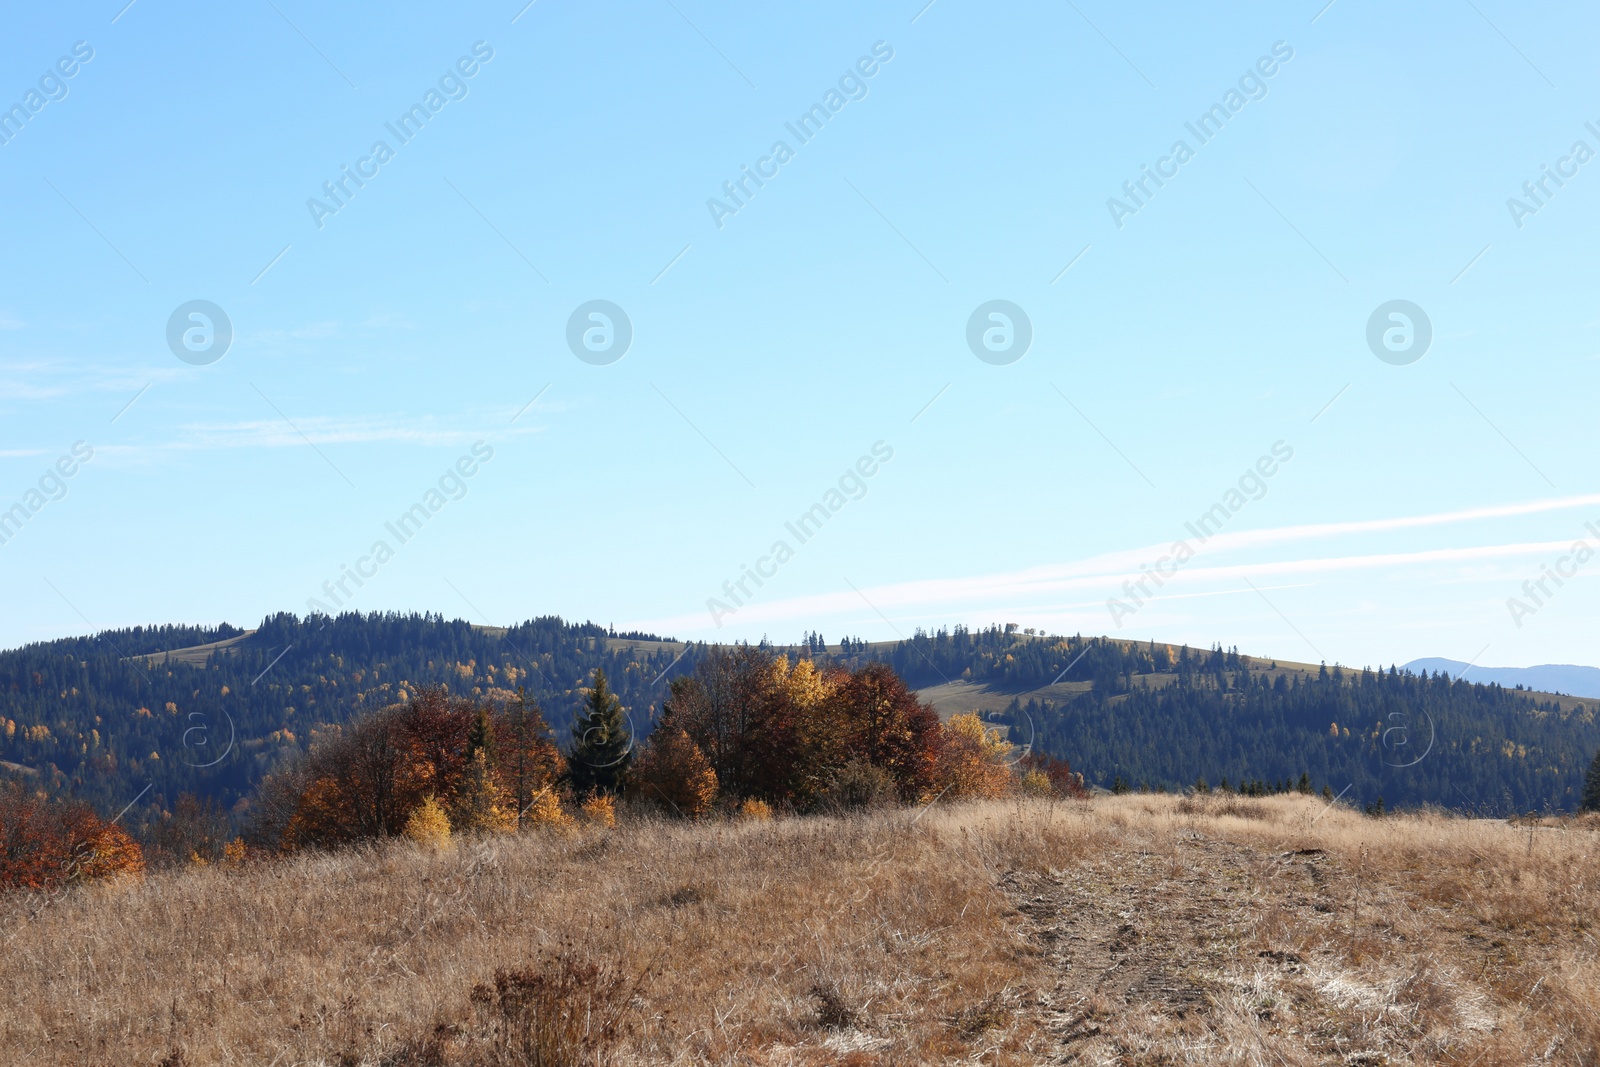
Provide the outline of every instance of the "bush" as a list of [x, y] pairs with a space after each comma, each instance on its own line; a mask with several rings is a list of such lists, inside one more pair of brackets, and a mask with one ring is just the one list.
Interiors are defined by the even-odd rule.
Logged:
[[563, 810], [560, 798], [553, 787], [547, 786], [534, 793], [526, 811], [522, 812], [521, 825], [525, 828], [550, 828], [561, 829], [570, 825], [571, 819]]
[[614, 798], [607, 794], [594, 794], [584, 800], [581, 806], [581, 811], [586, 822], [606, 828], [614, 828], [616, 820]]
[[935, 787], [937, 793], [951, 800], [970, 799], [996, 799], [1007, 792], [1013, 780], [1012, 769], [1004, 760], [1012, 748], [998, 730], [986, 725], [976, 713], [955, 714], [943, 728], [943, 740], [937, 757]]
[[30, 790], [20, 782], [0, 783], [0, 891], [11, 889], [52, 890], [65, 886], [120, 875], [140, 875], [145, 867], [141, 846], [120, 826], [103, 821], [87, 804], [54, 800]]
[[899, 792], [894, 774], [860, 759], [847, 762], [831, 779], [821, 795], [819, 806], [828, 811], [859, 811], [893, 806], [899, 800]]
[[757, 798], [748, 798], [743, 801], [738, 810], [739, 819], [753, 821], [770, 821], [773, 817], [773, 809], [764, 801]]
[[1087, 799], [1089, 795], [1082, 775], [1072, 771], [1070, 764], [1067, 760], [1034, 752], [1025, 756], [1019, 761], [1018, 768], [1025, 776], [1037, 772], [1042, 773], [1049, 781], [1051, 791], [1057, 795], [1078, 799]]
[[1043, 771], [1036, 769], [1030, 769], [1024, 773], [1019, 783], [1021, 790], [1025, 795], [1039, 797], [1046, 797], [1054, 795], [1055, 791], [1049, 776]]
[[488, 1028], [489, 1064], [523, 1067], [573, 1067], [610, 1062], [610, 1053], [621, 1038], [623, 1015], [628, 1005], [630, 989], [616, 969], [564, 951], [533, 968], [497, 971], [492, 984], [478, 984], [472, 991], [469, 999]]
[[451, 835], [451, 825], [445, 812], [432, 797], [428, 796], [409, 815], [403, 831], [406, 837], [419, 844], [440, 847], [448, 843]]

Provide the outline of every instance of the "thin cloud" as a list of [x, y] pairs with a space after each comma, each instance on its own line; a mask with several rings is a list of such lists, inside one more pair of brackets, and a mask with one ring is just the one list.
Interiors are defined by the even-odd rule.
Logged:
[[[1058, 592], [1099, 588], [1107, 596], [1122, 596], [1121, 583], [1171, 549], [1170, 542], [1101, 554], [1081, 560], [989, 575], [898, 583], [867, 588], [866, 597], [881, 607], [953, 610], [960, 606], [994, 606], [998, 601], [1019, 602]], [[1566, 551], [1575, 537], [1562, 540], [1506, 543], [1415, 551], [1325, 555], [1297, 559], [1184, 566], [1154, 598], [1157, 602], [1175, 597], [1175, 589], [1205, 583], [1269, 576], [1283, 579], [1401, 567], [1434, 566], [1554, 555]], [[1410, 516], [1272, 528], [1214, 534], [1199, 551], [1206, 556], [1317, 538], [1334, 538], [1527, 516], [1600, 504], [1600, 493]], [[859, 597], [851, 591], [809, 595], [740, 607], [736, 616], [740, 624], [772, 622], [851, 612], [859, 607]], [[629, 623], [639, 629], [666, 631], [705, 629], [710, 617], [703, 612]]]

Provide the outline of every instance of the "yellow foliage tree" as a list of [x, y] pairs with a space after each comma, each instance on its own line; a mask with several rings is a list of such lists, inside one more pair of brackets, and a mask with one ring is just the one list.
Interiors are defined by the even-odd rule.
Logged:
[[937, 787], [949, 799], [991, 799], [1004, 795], [1013, 781], [1013, 770], [1005, 761], [1012, 748], [997, 729], [986, 726], [975, 712], [956, 714], [945, 724], [943, 742], [937, 764]]
[[451, 825], [458, 831], [496, 832], [509, 829], [515, 824], [515, 813], [506, 809], [505, 792], [497, 782], [489, 764], [486, 750], [479, 749], [466, 769], [458, 795], [450, 813]]
[[563, 810], [560, 799], [553, 787], [545, 786], [534, 792], [529, 804], [522, 814], [521, 826], [563, 829], [570, 825], [571, 819]]
[[586, 822], [606, 828], [614, 828], [616, 820], [614, 799], [610, 794], [592, 794], [582, 802], [581, 811]]
[[403, 832], [406, 837], [419, 844], [440, 847], [448, 843], [451, 835], [450, 820], [442, 808], [430, 794], [408, 816]]

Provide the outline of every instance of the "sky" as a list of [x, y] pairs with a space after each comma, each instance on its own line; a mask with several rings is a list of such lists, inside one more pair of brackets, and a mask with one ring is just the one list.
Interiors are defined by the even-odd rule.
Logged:
[[892, 639], [945, 626], [1008, 624], [1363, 666], [1437, 655], [1491, 666], [1598, 662], [1600, 508], [1591, 425], [1600, 367], [1592, 242], [1600, 204], [1600, 88], [1589, 47], [1600, 13], [1574, 3], [1524, 7], [1496, 0], [1384, 5], [1362, 0], [1233, 6], [859, 1], [734, 7], [705, 0], [355, 5], [256, 0], [225, 6], [117, 0], [19, 8], [0, 43], [0, 472], [0, 646], [152, 622], [253, 624], [275, 611], [428, 611], [497, 626], [544, 614], [702, 640]]

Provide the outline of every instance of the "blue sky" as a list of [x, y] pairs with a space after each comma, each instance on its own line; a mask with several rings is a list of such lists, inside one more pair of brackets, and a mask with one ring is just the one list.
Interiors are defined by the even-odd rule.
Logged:
[[[547, 613], [698, 638], [895, 637], [921, 627], [1002, 622], [1361, 664], [1439, 655], [1496, 665], [1590, 662], [1600, 566], [1600, 506], [1590, 428], [1600, 370], [1591, 241], [1600, 212], [1600, 97], [1589, 49], [1597, 16], [1579, 5], [1305, 3], [1213, 10], [1104, 4], [818, 3], [761, 9], [683, 0], [340, 8], [278, 0], [214, 7], [116, 0], [13, 12], [0, 45], [0, 107], [17, 104], [0, 151], [6, 256], [0, 257], [0, 509], [20, 506], [0, 545], [1, 643], [149, 622], [256, 621], [269, 612], [326, 606], [433, 611], [498, 624]], [[980, 359], [968, 342], [968, 318], [995, 299], [1022, 309], [1032, 338], [1021, 358]], [[620, 307], [632, 331], [628, 349], [580, 359], [568, 342], [568, 319], [595, 299]], [[1386, 362], [1368, 345], [1368, 319], [1396, 299], [1422, 309], [1432, 340], [1415, 360], [1416, 322], [1379, 316], [1402, 351]], [[201, 352], [174, 354], [168, 319], [197, 299], [223, 310], [233, 334], [220, 359], [204, 321], [178, 317]], [[746, 168], [770, 175], [735, 205], [723, 191]], [[818, 503], [827, 517], [803, 543], [787, 526]], [[828, 118], [803, 141], [789, 127], [816, 104]], [[422, 510], [404, 542], [388, 527], [417, 504]], [[415, 103], [425, 124], [391, 130]]]

